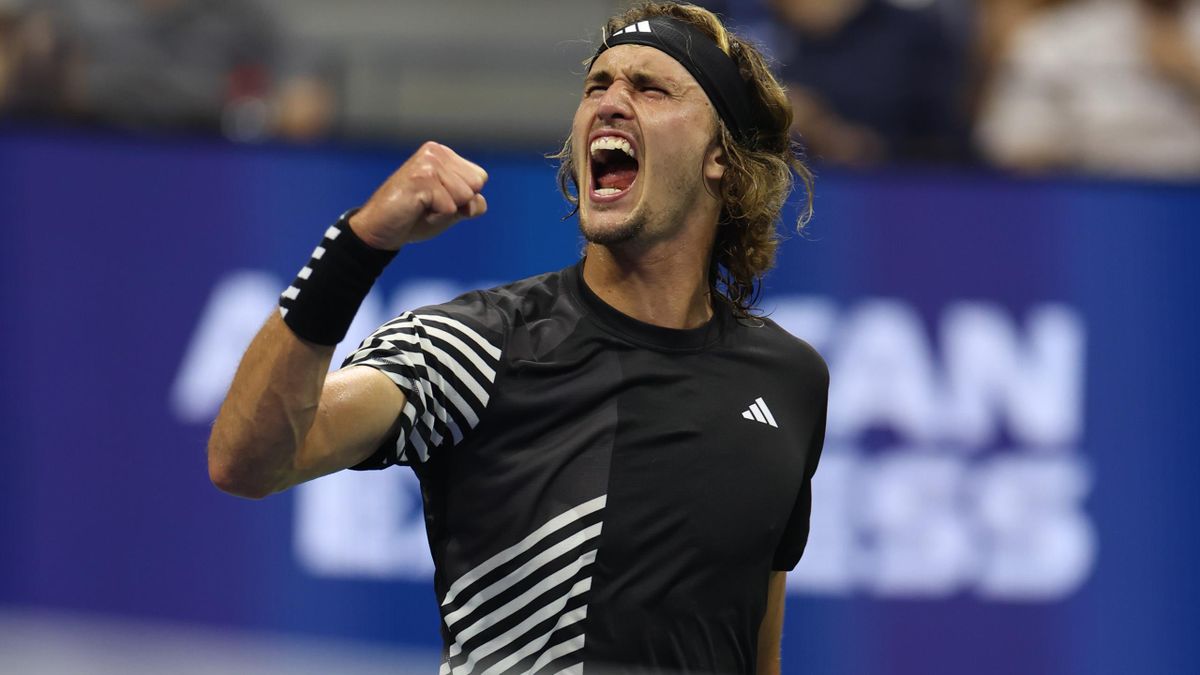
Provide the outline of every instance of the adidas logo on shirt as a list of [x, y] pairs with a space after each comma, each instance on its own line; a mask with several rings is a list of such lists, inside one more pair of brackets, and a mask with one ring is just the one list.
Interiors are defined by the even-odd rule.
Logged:
[[767, 424], [775, 428], [779, 427], [763, 398], [758, 397], [752, 405], [747, 410], [742, 413], [743, 418], [761, 423]]

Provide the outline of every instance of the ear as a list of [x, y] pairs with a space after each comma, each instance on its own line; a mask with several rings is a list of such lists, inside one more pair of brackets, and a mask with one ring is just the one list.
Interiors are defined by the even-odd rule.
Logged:
[[728, 162], [726, 154], [719, 141], [715, 141], [706, 154], [703, 169], [705, 178], [711, 181], [720, 181], [724, 174], [728, 166]]

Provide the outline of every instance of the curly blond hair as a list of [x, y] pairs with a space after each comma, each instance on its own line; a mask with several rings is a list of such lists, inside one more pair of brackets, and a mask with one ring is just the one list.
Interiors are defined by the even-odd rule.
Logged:
[[[766, 111], [765, 122], [747, 141], [739, 144], [719, 117], [719, 141], [729, 164], [718, 188], [722, 211], [709, 268], [709, 290], [714, 298], [724, 298], [740, 316], [747, 317], [755, 312], [762, 279], [774, 265], [780, 237], [775, 224], [794, 184], [793, 172], [805, 185], [806, 201], [796, 223], [796, 230], [801, 233], [812, 215], [813, 174], [801, 159], [800, 151], [790, 135], [793, 113], [787, 94], [771, 72], [766, 60], [754, 45], [729, 32], [714, 13], [702, 8], [684, 3], [642, 2], [606, 22], [605, 36], [637, 21], [666, 16], [689, 23], [711, 38], [717, 46], [734, 60], [757, 100], [751, 102]], [[558, 181], [561, 192], [573, 206], [572, 215], [578, 210], [578, 182], [570, 134], [560, 151], [549, 157], [559, 160]]]

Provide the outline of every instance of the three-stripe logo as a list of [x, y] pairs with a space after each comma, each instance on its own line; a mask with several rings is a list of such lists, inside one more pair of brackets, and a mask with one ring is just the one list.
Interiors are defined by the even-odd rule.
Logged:
[[638, 32], [651, 33], [653, 32], [648, 21], [639, 21], [638, 23], [632, 24], [614, 32], [611, 36], [614, 36], [626, 33], [633, 33]]
[[751, 406], [742, 413], [743, 418], [765, 424], [775, 428], [780, 428], [763, 398], [759, 396]]

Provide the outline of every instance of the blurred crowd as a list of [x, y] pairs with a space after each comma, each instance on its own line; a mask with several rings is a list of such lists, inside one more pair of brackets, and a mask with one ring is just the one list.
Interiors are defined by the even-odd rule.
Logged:
[[321, 57], [282, 37], [272, 16], [253, 2], [241, 0], [0, 0], [0, 108], [7, 117], [45, 119], [112, 126], [134, 130], [219, 132], [238, 141], [274, 137], [298, 140], [318, 139], [334, 133], [337, 102], [334, 83]]
[[[795, 131], [812, 160], [829, 165], [867, 167], [899, 163], [983, 164], [1018, 172], [1082, 172], [1105, 175], [1186, 179], [1200, 178], [1200, 0], [711, 0], [698, 3], [720, 12], [737, 30], [765, 47], [795, 104]], [[92, 123], [142, 130], [205, 130], [240, 140], [275, 138], [302, 141], [355, 135], [346, 120], [341, 83], [350, 76], [334, 48], [314, 49], [280, 29], [278, 17], [250, 0], [0, 0], [0, 111], [6, 117]]]
[[796, 106], [795, 129], [812, 157], [831, 163], [859, 167], [898, 162], [979, 163], [1022, 173], [1071, 172], [1118, 176], [1193, 180], [1200, 177], [1200, 0], [761, 0], [754, 2], [706, 2], [730, 16], [772, 53]]

